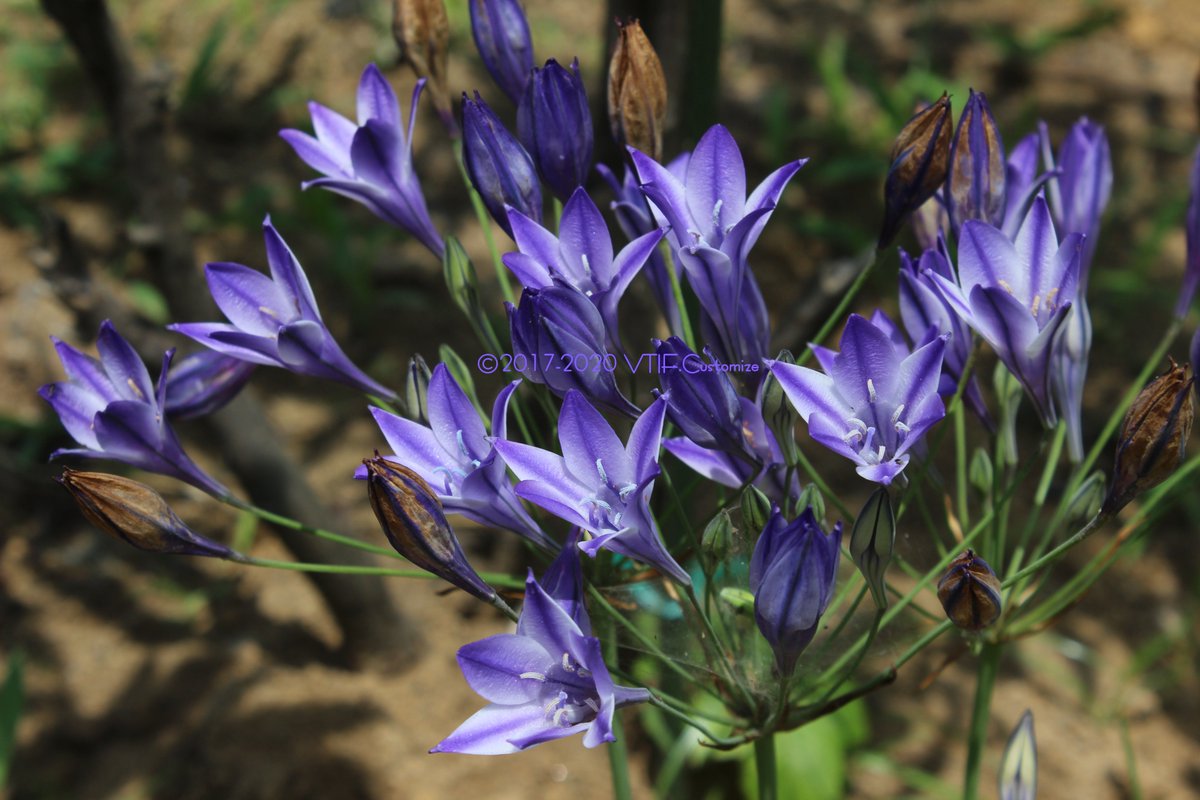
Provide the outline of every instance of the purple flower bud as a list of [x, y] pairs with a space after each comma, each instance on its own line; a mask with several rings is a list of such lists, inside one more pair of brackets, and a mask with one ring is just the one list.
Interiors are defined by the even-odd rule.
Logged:
[[958, 627], [965, 630], [977, 631], [992, 625], [999, 617], [1002, 610], [1001, 585], [995, 573], [990, 566], [970, 548], [951, 561], [950, 567], [939, 581], [937, 589], [938, 596], [949, 619]]
[[667, 415], [693, 443], [706, 448], [718, 449], [739, 454], [747, 451], [741, 402], [727, 373], [702, 369], [708, 362], [702, 359], [677, 337], [672, 337], [655, 343], [655, 349], [659, 360], [662, 389], [667, 400]]
[[573, 388], [593, 400], [633, 417], [638, 415], [638, 409], [622, 395], [616, 384], [615, 369], [608, 368], [614, 358], [606, 350], [606, 330], [601, 314], [587, 296], [570, 286], [557, 285], [537, 290], [525, 288], [518, 307], [507, 304], [515, 368], [522, 362], [521, 373], [531, 381], [548, 386], [560, 398]]
[[182, 522], [159, 493], [139, 482], [111, 474], [77, 471], [67, 468], [57, 480], [68, 490], [83, 514], [91, 523], [113, 538], [148, 552], [239, 559], [240, 555], [229, 548], [195, 533]]
[[578, 59], [573, 61], [569, 70], [550, 58], [543, 68], [535, 69], [518, 107], [517, 123], [520, 139], [532, 157], [542, 178], [560, 200], [566, 202], [577, 187], [584, 184], [591, 169], [594, 135], [586, 90], [579, 72]]
[[176, 419], [191, 419], [207, 415], [221, 408], [234, 398], [249, 379], [255, 368], [255, 364], [210, 350], [202, 350], [177, 361], [167, 375], [165, 411], [169, 417]]
[[496, 597], [496, 593], [471, 567], [444, 514], [441, 503], [427, 484], [414, 471], [377, 456], [365, 460], [370, 504], [383, 531], [395, 550], [418, 567], [438, 576], [478, 598], [490, 602]]
[[[1064, 233], [1078, 233], [1085, 237], [1081, 254], [1080, 269], [1081, 293], [1086, 293], [1088, 275], [1098, 236], [1101, 216], [1110, 198], [1113, 179], [1110, 149], [1103, 127], [1083, 117], [1074, 124], [1060, 147], [1057, 160], [1058, 176], [1049, 182], [1049, 196], [1056, 223]], [[1048, 149], [1048, 138], [1043, 144]]]
[[983, 93], [971, 91], [958, 124], [950, 150], [947, 184], [948, 207], [952, 229], [957, 232], [965, 220], [977, 219], [998, 227], [1003, 222], [1005, 205], [1005, 153], [999, 132]]
[[839, 521], [828, 535], [820, 527], [810, 506], [790, 524], [784, 520], [778, 508], [774, 508], [771, 516], [756, 544], [750, 566], [750, 588], [755, 597], [754, 611], [757, 627], [774, 649], [777, 667], [782, 677], [790, 676], [800, 655], [812, 640], [833, 594], [839, 561], [842, 526]]
[[514, 104], [519, 104], [534, 65], [533, 46], [528, 22], [518, 0], [470, 0], [469, 6], [473, 38], [485, 66], [498, 86], [507, 94]]
[[463, 94], [464, 164], [472, 184], [481, 196], [492, 218], [511, 236], [512, 232], [506, 208], [510, 206], [526, 216], [538, 222], [542, 220], [542, 200], [541, 189], [533, 162], [529, 154], [476, 92], [474, 101]]
[[951, 102], [944, 93], [941, 98], [916, 114], [907, 122], [895, 141], [891, 156], [891, 162], [884, 188], [885, 214], [878, 245], [880, 249], [890, 244], [907, 218], [939, 189], [945, 181], [948, 169], [952, 127]]

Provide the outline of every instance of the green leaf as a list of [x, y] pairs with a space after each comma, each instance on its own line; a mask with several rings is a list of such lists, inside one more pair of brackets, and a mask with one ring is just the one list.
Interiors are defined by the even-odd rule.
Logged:
[[138, 313], [150, 322], [159, 325], [164, 325], [171, 321], [171, 317], [168, 305], [162, 293], [153, 285], [143, 281], [126, 281], [126, 287], [131, 301]]
[[[848, 757], [851, 750], [865, 742], [868, 736], [869, 722], [864, 704], [856, 701], [833, 714], [816, 720], [798, 729], [776, 735], [777, 784], [779, 800], [839, 800], [844, 797]], [[743, 761], [742, 786], [746, 797], [757, 797], [757, 778], [750, 748], [744, 748], [746, 756]]]

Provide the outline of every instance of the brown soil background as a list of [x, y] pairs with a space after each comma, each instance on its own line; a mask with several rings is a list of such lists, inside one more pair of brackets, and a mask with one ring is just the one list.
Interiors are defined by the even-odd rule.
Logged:
[[[0, 518], [0, 659], [19, 646], [28, 656], [26, 705], [11, 782], [11, 798], [597, 798], [609, 796], [606, 758], [570, 739], [501, 760], [425, 754], [480, 704], [460, 677], [453, 658], [457, 646], [506, 629], [494, 614], [426, 583], [395, 582], [395, 598], [426, 630], [420, 663], [400, 676], [348, 672], [332, 664], [338, 633], [306, 581], [294, 575], [159, 558], [122, 549], [85, 526], [52, 483], [39, 455], [30, 471], [4, 464]], [[1118, 0], [1114, 25], [1015, 66], [978, 30], [991, 24], [1027, 37], [1079, 18], [1091, 5], [1082, 2], [808, 3], [729, 1], [726, 16], [721, 116], [742, 142], [754, 142], [769, 89], [787, 84], [792, 118], [823, 114], [828, 99], [792, 50], [834, 29], [847, 37], [849, 57], [874, 59], [886, 73], [904, 61], [917, 23], [938, 42], [939, 70], [988, 91], [998, 116], [1043, 113], [1059, 131], [1081, 112], [1103, 122], [1112, 138], [1117, 174], [1112, 213], [1097, 268], [1132, 257], [1129, 241], [1151, 224], [1140, 212], [1186, 191], [1187, 153], [1197, 131], [1191, 85], [1200, 56], [1200, 14], [1193, 0]], [[1122, 561], [1056, 632], [1013, 649], [996, 694], [983, 796], [993, 796], [995, 767], [1006, 735], [1025, 708], [1034, 708], [1040, 746], [1041, 798], [1132, 798], [1120, 729], [1127, 724], [1144, 798], [1200, 798], [1200, 680], [1197, 676], [1197, 531], [1180, 516], [1161, 526], [1137, 561]], [[280, 114], [287, 124], [305, 126], [303, 103], [309, 96], [345, 111], [363, 63], [394, 58], [381, 11], [365, 3], [304, 1], [260, 11], [253, 58], [240, 59], [234, 92], [251, 93], [295, 34], [306, 40]], [[208, 216], [197, 237], [200, 257], [263, 264], [254, 218], [232, 222], [212, 212], [234, 207], [247, 174], [289, 204], [305, 171], [273, 133], [280, 119], [256, 125], [224, 120], [215, 106], [204, 137], [180, 136], [177, 144], [197, 206]], [[272, 417], [347, 530], [374, 537], [374, 522], [348, 470], [382, 441], [356, 398], [277, 375], [260, 375]], [[39, 272], [40, 242], [35, 230], [0, 227], [0, 394], [5, 416], [33, 424], [47, 415], [33, 390], [61, 375], [47, 336], [68, 334], [73, 323]], [[970, 709], [971, 659], [950, 666], [928, 690], [916, 688], [947, 651], [938, 647], [906, 668], [895, 687], [871, 699], [871, 750], [959, 785]], [[374, 279], [408, 288], [405, 302], [371, 318], [373, 345], [354, 351], [378, 377], [395, 382], [409, 354], [465, 335], [447, 321], [438, 268], [418, 245], [390, 240], [369, 265]], [[1157, 334], [1142, 334], [1146, 314], [1166, 320], [1183, 257], [1183, 236], [1176, 221], [1144, 274], [1133, 311], [1118, 290], [1092, 302], [1113, 326], [1098, 326], [1092, 410], [1102, 415]], [[763, 238], [757, 261], [774, 314], [795, 303], [829, 247], [793, 232], [784, 219], [814, 206], [802, 172]], [[156, 1], [116, 5], [122, 28], [133, 38], [154, 36], [138, 57], [164, 59], [177, 74], [187, 71], [200, 32], [225, 10], [220, 2]], [[599, 71], [603, 6], [529, 0], [541, 57], [579, 55], [585, 70]], [[418, 134], [418, 160], [438, 226], [463, 238], [482, 265], [479, 236], [467, 215], [446, 213], [458, 203], [450, 159], [428, 114]], [[71, 224], [98, 264], [118, 256], [124, 234], [102, 189], [47, 200]], [[322, 269], [323, 245], [286, 230], [343, 332], [365, 333]], [[60, 87], [50, 140], [77, 138], [93, 119], [84, 87]], [[198, 529], [222, 537], [234, 518], [170, 482], [155, 482]], [[854, 761], [848, 797], [885, 799], [906, 793], [894, 774]], [[452, 66], [454, 87], [488, 86], [476, 63], [459, 57]], [[53, 42], [54, 30], [33, 12], [12, 23], [27, 36]], [[646, 797], [654, 778], [640, 755], [633, 766], [635, 796]], [[751, 176], [765, 175], [767, 154], [747, 145]], [[388, 71], [406, 105], [411, 78], [394, 67]], [[264, 530], [256, 547], [267, 557], [283, 553]], [[1001, 99], [990, 88], [1004, 80], [1022, 88]], [[377, 230], [364, 213], [353, 211], [356, 230]], [[821, 159], [820, 143], [807, 145], [795, 154]], [[876, 188], [868, 201], [841, 200], [877, 212]], [[507, 553], [491, 549], [489, 566], [505, 566]], [[1147, 644], [1167, 642], [1146, 665]], [[487, 544], [468, 532], [470, 547]]]

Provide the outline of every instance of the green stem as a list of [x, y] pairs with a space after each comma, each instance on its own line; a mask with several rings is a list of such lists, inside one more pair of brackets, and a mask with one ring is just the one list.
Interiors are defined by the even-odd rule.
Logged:
[[463, 146], [461, 140], [456, 140], [453, 145], [460, 174], [468, 193], [479, 224], [482, 229], [496, 275], [505, 299], [514, 303], [514, 295], [507, 268], [503, 264], [492, 230], [491, 220], [481, 197], [472, 184], [466, 170], [463, 158]]
[[[880, 251], [876, 250], [873, 255], [871, 261], [866, 265], [843, 295], [838, 304], [826, 320], [815, 336], [810, 339], [811, 344], [822, 344], [836, 325], [840, 323], [847, 310], [865, 283], [876, 264], [880, 261]], [[811, 346], [806, 348], [796, 360], [797, 365], [804, 365], [812, 355]]]
[[[632, 796], [629, 774], [629, 754], [622, 721], [619, 714], [613, 714], [610, 727], [615, 738], [608, 745], [608, 754], [614, 800], [631, 800]], [[605, 661], [615, 665], [617, 661], [617, 637], [612, 619], [607, 622], [607, 634], [604, 638], [604, 651]]]
[[403, 558], [392, 549], [364, 542], [347, 536], [323, 529], [313, 527], [294, 519], [264, 509], [235, 497], [229, 496], [220, 499], [230, 506], [253, 514], [263, 520], [280, 527], [305, 533], [332, 542], [363, 551], [398, 559]]
[[968, 472], [965, 423], [965, 406], [960, 403], [955, 406], [953, 414], [954, 422], [956, 469], [956, 483], [959, 523], [962, 529], [970, 528], [968, 497]]
[[690, 321], [690, 317], [685, 303], [681, 285], [669, 243], [665, 240], [659, 244], [670, 282], [672, 293], [678, 309], [680, 322], [684, 341], [693, 352], [697, 352], [696, 343]]
[[968, 750], [963, 800], [975, 800], [978, 796], [983, 749], [986, 743], [991, 701], [1002, 650], [1001, 646], [996, 644], [984, 644], [978, 667], [976, 691], [968, 742]]
[[1053, 549], [1014, 574], [1007, 577], [1001, 586], [1007, 589], [1023, 578], [1036, 572], [1046, 565], [1054, 561], [1064, 553], [1080, 542], [1100, 527], [1109, 518], [1105, 515], [1097, 514], [1082, 528], [1071, 537]]
[[757, 777], [758, 791], [758, 799], [763, 800], [774, 800], [778, 797], [777, 788], [777, 776], [775, 743], [773, 734], [768, 734], [754, 740], [753, 744]]

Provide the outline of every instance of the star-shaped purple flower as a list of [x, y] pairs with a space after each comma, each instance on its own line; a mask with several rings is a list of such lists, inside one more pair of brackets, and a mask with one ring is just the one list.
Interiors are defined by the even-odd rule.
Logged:
[[904, 470], [909, 460], [909, 453], [933, 424], [945, 416], [945, 407], [937, 391], [947, 337], [941, 335], [904, 357], [888, 333], [857, 314], [849, 316], [840, 343], [841, 353], [813, 347], [824, 372], [780, 362], [768, 362], [770, 368], [801, 417], [807, 422], [811, 438], [858, 464], [856, 470], [863, 478], [887, 485]]
[[97, 342], [99, 361], [57, 339], [53, 341], [69, 380], [41, 386], [38, 394], [51, 405], [68, 432], [83, 448], [57, 450], [50, 457], [75, 456], [112, 459], [152, 472], [175, 477], [218, 497], [228, 496], [230, 491], [208, 475], [187, 456], [170, 426], [165, 422], [166, 378], [174, 350], [165, 352], [157, 386], [152, 384], [146, 367], [133, 349], [106, 319], [101, 326]]
[[590, 621], [582, 603], [577, 549], [569, 544], [543, 578], [544, 589], [529, 573], [524, 604], [515, 634], [500, 634], [465, 646], [458, 651], [458, 662], [468, 684], [489, 703], [430, 751], [490, 755], [508, 754], [563, 737], [584, 733], [584, 746], [591, 748], [614, 740], [613, 715], [618, 707], [651, 699], [648, 690], [614, 685], [603, 659], [600, 641], [591, 635]]
[[302, 188], [322, 187], [359, 202], [385, 221], [409, 231], [440, 259], [443, 255], [444, 243], [430, 219], [421, 187], [412, 164], [412, 139], [418, 101], [425, 83], [424, 79], [417, 82], [412, 95], [407, 128], [402, 124], [399, 102], [389, 83], [375, 65], [371, 64], [363, 72], [357, 91], [357, 124], [319, 103], [309, 102], [315, 137], [296, 129], [284, 129], [279, 134], [309, 166], [326, 176], [302, 184]]
[[580, 392], [573, 390], [566, 393], [557, 426], [562, 455], [519, 443], [497, 440], [496, 449], [521, 481], [515, 488], [518, 495], [593, 535], [579, 547], [593, 557], [601, 547], [651, 565], [685, 585], [690, 583], [689, 575], [666, 550], [648, 503], [653, 484], [660, 473], [658, 459], [666, 402], [661, 396], [644, 411], [633, 426], [627, 444], [623, 446], [610, 425]]
[[297, 373], [339, 381], [376, 396], [394, 400], [395, 393], [374, 381], [353, 364], [342, 351], [321, 319], [309, 282], [296, 258], [267, 218], [263, 225], [270, 277], [243, 265], [232, 263], [210, 263], [206, 265], [206, 276], [213, 299], [230, 323], [177, 323], [167, 327], [195, 340], [213, 350], [253, 363], [281, 367]]
[[[520, 381], [513, 381], [499, 393], [492, 408], [492, 437], [487, 432], [474, 406], [443, 363], [433, 370], [427, 393], [429, 426], [425, 426], [375, 407], [370, 409], [394, 454], [386, 458], [411, 468], [433, 488], [447, 513], [458, 513], [481, 524], [513, 531], [551, 552], [558, 546], [541, 529], [521, 504], [507, 475], [505, 464], [498, 456], [493, 442], [506, 436], [508, 402]], [[355, 477], [365, 477], [365, 469], [359, 468]]]

